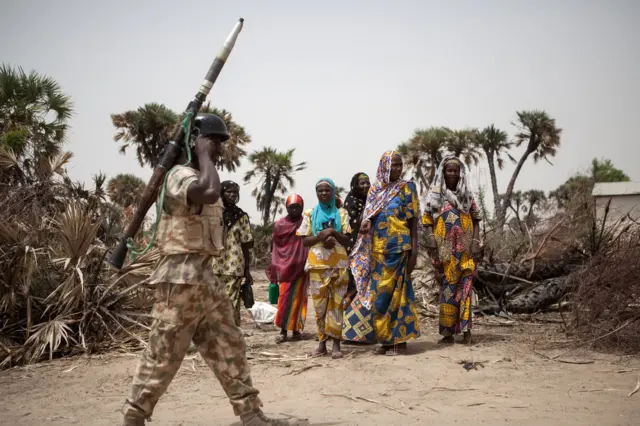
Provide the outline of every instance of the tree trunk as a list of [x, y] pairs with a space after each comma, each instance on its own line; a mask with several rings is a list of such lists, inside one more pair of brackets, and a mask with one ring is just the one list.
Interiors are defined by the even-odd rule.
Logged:
[[268, 226], [271, 214], [271, 206], [273, 202], [274, 197], [280, 178], [280, 173], [276, 173], [276, 175], [274, 176], [270, 187], [268, 187], [268, 191], [265, 195], [265, 204], [263, 214], [263, 226]]
[[270, 210], [270, 201], [268, 196], [271, 186], [272, 178], [268, 169], [265, 174], [265, 181], [263, 185], [264, 189], [264, 198], [260, 206], [262, 218], [263, 225], [267, 227]]
[[430, 166], [429, 175], [429, 183], [431, 184], [434, 182], [435, 174], [439, 165], [441, 161], [441, 155], [438, 153], [434, 153], [436, 154], [431, 154], [430, 162], [431, 162]]
[[517, 178], [522, 168], [528, 157], [528, 156], [533, 152], [527, 149], [523, 154], [516, 167], [513, 173], [506, 190], [504, 198], [501, 204], [500, 213], [498, 217], [498, 229], [501, 230], [504, 225], [506, 221], [506, 215], [507, 209], [511, 203], [511, 199]]
[[494, 153], [490, 151], [485, 150], [490, 174], [491, 184], [493, 196], [494, 206], [494, 218], [498, 219], [500, 207], [500, 200], [495, 167], [494, 158]]
[[419, 161], [416, 165], [417, 175], [419, 182], [421, 186], [421, 190], [420, 192], [421, 194], [425, 191], [429, 189], [430, 182], [428, 182], [423, 171], [423, 166], [424, 162], [423, 160], [419, 160]]

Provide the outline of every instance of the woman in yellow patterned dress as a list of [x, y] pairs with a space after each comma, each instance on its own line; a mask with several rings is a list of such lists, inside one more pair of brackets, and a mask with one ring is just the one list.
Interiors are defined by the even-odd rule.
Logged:
[[443, 159], [434, 177], [434, 181], [426, 195], [424, 202], [422, 222], [426, 228], [429, 254], [441, 284], [440, 299], [439, 332], [443, 337], [440, 342], [448, 344], [454, 343], [454, 336], [463, 333], [463, 343], [469, 343], [471, 338], [472, 318], [471, 307], [472, 281], [476, 274], [480, 251], [479, 226], [481, 216], [472, 194], [466, 169], [463, 163], [456, 156], [448, 156]]
[[351, 231], [348, 214], [345, 210], [336, 206], [335, 185], [331, 179], [323, 178], [316, 185], [316, 191], [319, 203], [314, 209], [308, 210], [304, 213], [302, 222], [296, 234], [303, 237], [303, 246], [310, 247], [306, 267], [309, 272], [310, 291], [315, 310], [319, 345], [311, 356], [322, 356], [327, 354], [326, 344], [329, 339], [333, 340], [332, 358], [336, 359], [342, 357], [340, 346], [343, 323], [343, 308], [342, 303], [347, 291], [348, 281], [348, 256], [345, 247], [349, 245]]
[[360, 303], [352, 303], [347, 314], [346, 336], [354, 335], [350, 340], [367, 339], [372, 333], [381, 346], [374, 352], [381, 355], [390, 352], [406, 354], [407, 342], [418, 337], [420, 333], [419, 319], [415, 305], [411, 276], [416, 264], [418, 252], [417, 224], [419, 213], [415, 183], [401, 179], [403, 164], [400, 155], [395, 151], [386, 151], [380, 160], [375, 183], [369, 191], [357, 242], [352, 252], [351, 269], [357, 286]]

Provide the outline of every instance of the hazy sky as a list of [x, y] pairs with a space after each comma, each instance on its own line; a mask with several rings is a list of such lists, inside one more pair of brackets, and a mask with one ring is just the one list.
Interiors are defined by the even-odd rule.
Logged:
[[[295, 160], [310, 162], [307, 170], [297, 175], [295, 191], [301, 193], [309, 206], [315, 205], [314, 184], [319, 177], [329, 176], [345, 187], [354, 173], [364, 171], [374, 175], [381, 153], [409, 138], [415, 128], [444, 125], [452, 128], [483, 127], [492, 123], [512, 134], [516, 110], [544, 108], [564, 130], [561, 149], [553, 165], [526, 163], [516, 187], [553, 189], [596, 157], [608, 157], [635, 180], [640, 180], [639, 159], [640, 41], [640, 1], [523, 1], [473, 0], [452, 2], [432, 1], [256, 1], [137, 1], [24, 0], [3, 2], [0, 20], [0, 61], [44, 73], [56, 79], [76, 103], [68, 147], [76, 155], [68, 171], [73, 179], [86, 180], [100, 170], [110, 176], [125, 172], [148, 178], [152, 170], [140, 168], [133, 153], [119, 155], [109, 114], [137, 108], [147, 102], [158, 102], [182, 111], [198, 88], [212, 60], [239, 16], [245, 18], [245, 27], [209, 98], [213, 105], [228, 109], [253, 137], [252, 151], [268, 145], [283, 150], [296, 147]], [[240, 205], [258, 219], [250, 187], [242, 188]], [[499, 187], [504, 191], [512, 170], [511, 166], [499, 174]], [[486, 164], [482, 164], [477, 181], [487, 185]], [[222, 174], [222, 178], [242, 179], [247, 163], [235, 175]]]

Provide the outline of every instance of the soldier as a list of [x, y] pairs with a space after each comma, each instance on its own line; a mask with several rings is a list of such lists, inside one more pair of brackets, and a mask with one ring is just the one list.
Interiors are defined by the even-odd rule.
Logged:
[[214, 161], [221, 153], [223, 142], [230, 138], [223, 119], [211, 114], [199, 114], [193, 122], [198, 135], [195, 141], [193, 160], [188, 166], [176, 166], [170, 170], [167, 177], [162, 216], [158, 226], [156, 243], [161, 256], [150, 278], [150, 283], [156, 286], [155, 302], [152, 312], [153, 321], [149, 335], [148, 346], [142, 354], [133, 378], [131, 397], [126, 400], [123, 426], [141, 426], [150, 418], [156, 404], [175, 376], [192, 341], [207, 364], [219, 380], [230, 401], [235, 413], [245, 425], [284, 425], [289, 423], [267, 419], [262, 412], [258, 391], [253, 387], [246, 355], [246, 347], [242, 331], [235, 325], [233, 309], [224, 287], [214, 274], [211, 265], [224, 246], [223, 206], [220, 199], [221, 185]]

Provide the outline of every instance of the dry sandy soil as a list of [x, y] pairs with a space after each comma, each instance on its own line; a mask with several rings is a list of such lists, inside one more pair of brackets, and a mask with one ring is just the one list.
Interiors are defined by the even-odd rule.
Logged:
[[[516, 323], [509, 326], [496, 326], [496, 317], [476, 320], [474, 345], [437, 346], [436, 324], [431, 318], [423, 322], [423, 337], [409, 345], [410, 354], [403, 356], [377, 356], [370, 354], [371, 346], [344, 346], [345, 359], [334, 361], [328, 358], [303, 359], [315, 347], [313, 312], [310, 308], [306, 330], [308, 340], [278, 346], [273, 342], [277, 332], [273, 327], [257, 330], [247, 315], [243, 318], [255, 384], [261, 391], [265, 412], [280, 418], [289, 418], [301, 424], [322, 425], [446, 425], [469, 424], [504, 425], [640, 425], [640, 391], [630, 396], [640, 378], [640, 361], [636, 358], [617, 357], [593, 352], [549, 348], [564, 336], [549, 330], [557, 324], [542, 322]], [[118, 425], [121, 418], [120, 410], [128, 391], [138, 354], [109, 354], [52, 361], [0, 373], [0, 425]], [[169, 389], [156, 408], [151, 426], [221, 425], [238, 424], [217, 381], [198, 356], [190, 353]], [[266, 300], [266, 283], [258, 282], [256, 299]], [[481, 363], [469, 371], [462, 367], [463, 361]]]

